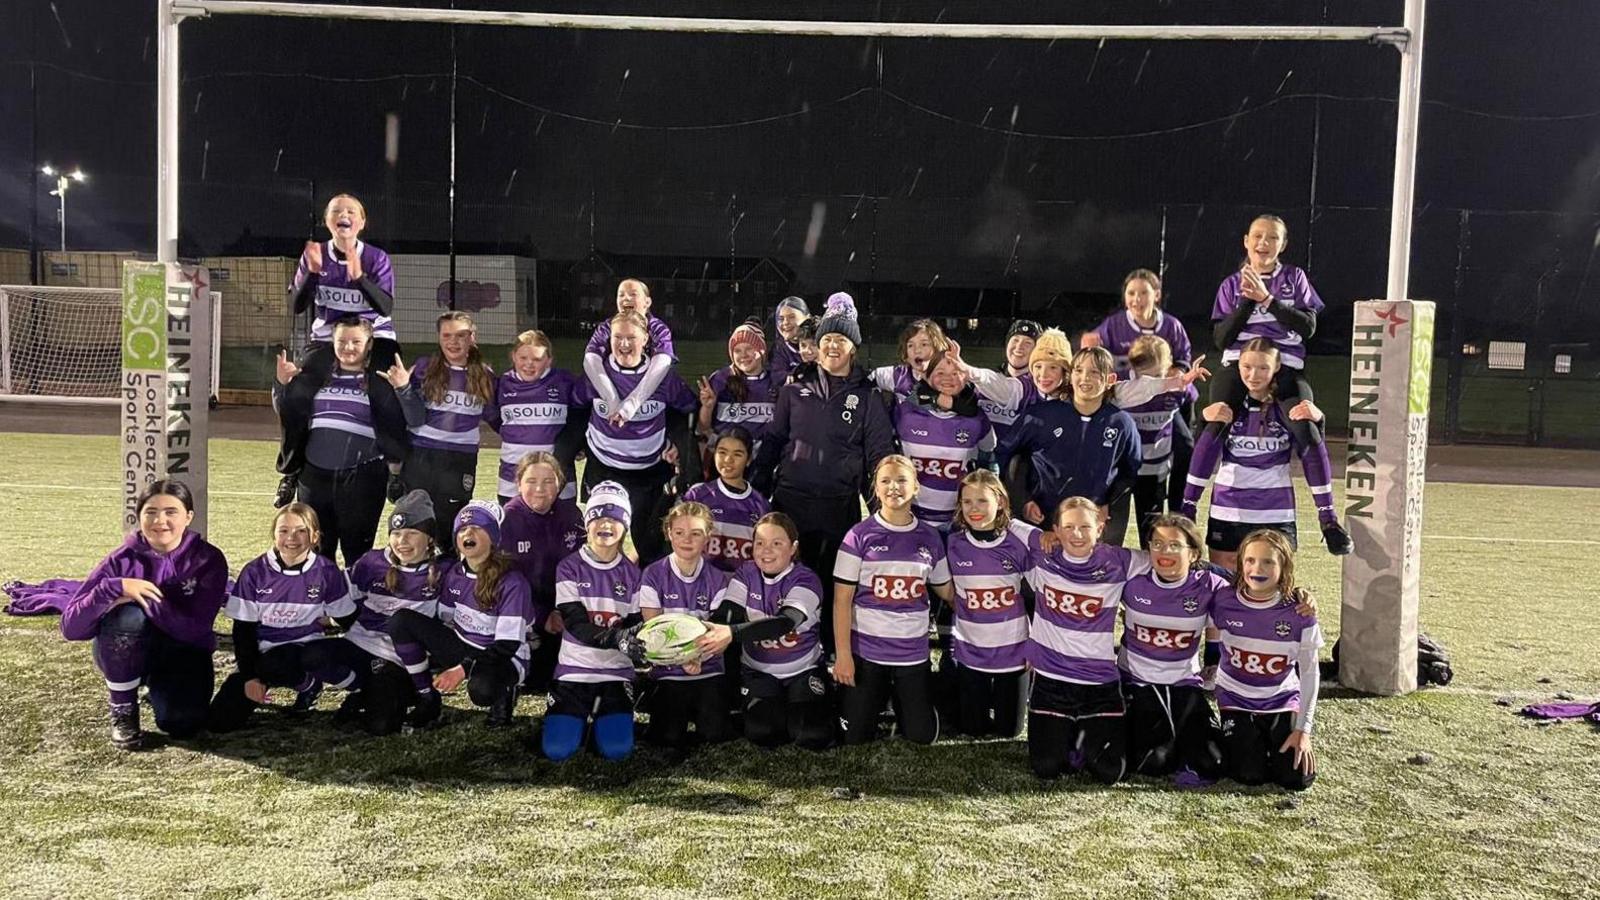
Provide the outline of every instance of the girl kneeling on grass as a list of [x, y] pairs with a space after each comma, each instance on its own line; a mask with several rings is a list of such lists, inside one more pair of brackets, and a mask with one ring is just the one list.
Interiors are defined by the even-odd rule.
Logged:
[[551, 705], [544, 720], [541, 744], [545, 757], [558, 762], [572, 757], [583, 744], [586, 727], [592, 723], [594, 749], [606, 759], [617, 760], [631, 755], [634, 743], [634, 663], [625, 649], [630, 632], [642, 622], [637, 597], [642, 574], [634, 562], [622, 554], [623, 542], [632, 518], [628, 492], [617, 482], [603, 481], [591, 487], [585, 508], [586, 544], [558, 564], [556, 578], [556, 608], [563, 618], [563, 629]]
[[193, 497], [186, 484], [166, 478], [148, 485], [136, 500], [137, 530], [95, 567], [63, 612], [60, 630], [71, 641], [93, 640], [93, 660], [104, 676], [109, 693], [112, 745], [123, 750], [140, 750], [143, 741], [138, 708], [138, 688], [145, 684], [158, 728], [175, 738], [190, 738], [204, 726], [213, 683], [214, 619], [227, 597], [228, 566], [223, 553], [188, 528], [193, 519]]
[[1228, 776], [1241, 784], [1256, 785], [1271, 782], [1295, 791], [1312, 785], [1317, 769], [1310, 736], [1320, 683], [1318, 653], [1324, 641], [1314, 611], [1306, 612], [1307, 593], [1295, 586], [1293, 552], [1288, 540], [1277, 531], [1260, 530], [1250, 533], [1240, 545], [1235, 590], [1220, 595], [1210, 614], [1211, 624], [1220, 632], [1221, 652], [1214, 697], [1222, 714], [1222, 741]]
[[585, 540], [584, 516], [570, 496], [561, 464], [555, 455], [546, 451], [532, 451], [521, 458], [513, 473], [517, 495], [503, 506], [504, 516], [499, 544], [531, 587], [533, 629], [530, 634], [530, 664], [525, 687], [530, 691], [547, 692], [558, 655], [562, 622], [560, 613], [555, 610], [556, 569], [562, 559], [576, 551]]
[[796, 560], [800, 534], [794, 520], [782, 513], [769, 513], [755, 524], [752, 560], [743, 564], [728, 583], [724, 601], [709, 632], [697, 641], [707, 659], [722, 653], [735, 641], [743, 648], [742, 684], [747, 698], [744, 714], [745, 737], [757, 746], [774, 747], [791, 742], [810, 750], [825, 750], [834, 740], [834, 711], [830, 696], [832, 681], [823, 665], [820, 638], [822, 583], [814, 572]]
[[438, 617], [438, 584], [443, 566], [434, 538], [437, 525], [428, 493], [414, 489], [396, 503], [390, 515], [387, 547], [369, 551], [352, 566], [349, 574], [358, 615], [341, 638], [308, 644], [306, 650], [308, 667], [321, 672], [326, 683], [350, 691], [334, 718], [337, 726], [356, 725], [374, 736], [400, 732], [404, 716], [416, 693], [387, 629], [392, 614], [407, 609], [430, 621]]
[[308, 504], [293, 502], [274, 513], [272, 549], [243, 566], [225, 610], [231, 620], [237, 671], [225, 680], [211, 706], [207, 727], [218, 734], [242, 727], [256, 708], [266, 702], [270, 687], [291, 687], [298, 693], [291, 711], [310, 712], [322, 690], [321, 672], [308, 661], [308, 648], [322, 643], [324, 622], [331, 618], [347, 629], [356, 619], [357, 611], [347, 576], [334, 562], [314, 553], [321, 536], [317, 515]]
[[846, 688], [841, 699], [840, 720], [846, 744], [862, 744], [876, 736], [879, 715], [892, 697], [900, 735], [916, 743], [934, 743], [939, 732], [929, 655], [930, 591], [947, 603], [952, 595], [943, 537], [934, 526], [919, 521], [910, 510], [918, 489], [916, 468], [909, 458], [896, 454], [885, 457], [875, 469], [872, 485], [881, 509], [849, 530], [841, 544], [834, 571], [834, 626], [837, 655], [833, 673], [835, 680]]
[[1170, 514], [1156, 517], [1151, 525], [1150, 552], [1151, 571], [1132, 578], [1123, 590], [1124, 627], [1118, 660], [1127, 704], [1126, 726], [1128, 763], [1131, 771], [1152, 776], [1177, 775], [1176, 781], [1185, 787], [1214, 781], [1221, 775], [1220, 734], [1200, 679], [1204, 628], [1218, 598], [1232, 590], [1226, 579], [1212, 571], [1202, 560], [1202, 541], [1197, 526], [1186, 517]]
[[[728, 576], [709, 562], [704, 553], [713, 525], [710, 511], [701, 503], [682, 502], [672, 508], [661, 524], [672, 553], [645, 568], [637, 594], [640, 613], [645, 622], [664, 613], [683, 613], [708, 621], [722, 604]], [[653, 666], [648, 672], [655, 685], [649, 703], [650, 725], [645, 737], [655, 743], [681, 749], [693, 742], [718, 743], [731, 737], [727, 696], [723, 686], [723, 660], [718, 654], [684, 666]], [[695, 726], [692, 738], [689, 730], [691, 722]]]
[[954, 660], [954, 688], [958, 698], [960, 731], [974, 737], [993, 735], [1015, 739], [1021, 732], [1026, 683], [1023, 677], [1028, 630], [1028, 616], [1022, 589], [1030, 553], [1039, 547], [1039, 530], [1010, 517], [1010, 498], [998, 477], [985, 469], [965, 475], [959, 491], [960, 508], [948, 542], [948, 562], [954, 590], [951, 656]]
[[[453, 692], [466, 680], [472, 704], [488, 708], [488, 725], [495, 728], [511, 725], [519, 686], [525, 675], [530, 653], [526, 638], [532, 614], [529, 586], [504, 552], [497, 549], [502, 512], [494, 501], [473, 500], [460, 510], [454, 521], [454, 542], [459, 558], [451, 562], [442, 575], [439, 594], [439, 619], [432, 619], [412, 609], [397, 610], [389, 620], [388, 631], [417, 692], [417, 705], [409, 720], [415, 728], [431, 727], [440, 721], [442, 707], [440, 692]], [[430, 675], [430, 669], [442, 669], [437, 676]]]
[[1150, 570], [1148, 554], [1100, 543], [1103, 526], [1095, 500], [1072, 496], [1061, 503], [1053, 518], [1057, 548], [1031, 552], [1028, 579], [1036, 597], [1026, 656], [1035, 674], [1030, 700], [1028, 735], [1030, 762], [1038, 778], [1054, 779], [1069, 769], [1086, 770], [1105, 785], [1121, 780], [1126, 771], [1124, 705], [1116, 659], [1114, 625], [1126, 582]]

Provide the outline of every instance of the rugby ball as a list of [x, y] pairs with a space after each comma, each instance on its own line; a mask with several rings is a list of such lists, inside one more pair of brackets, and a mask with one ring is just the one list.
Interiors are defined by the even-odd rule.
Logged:
[[701, 655], [695, 644], [696, 639], [708, 631], [705, 623], [696, 617], [685, 613], [665, 613], [646, 622], [638, 633], [638, 639], [643, 644], [645, 661], [653, 665], [677, 666], [698, 660]]

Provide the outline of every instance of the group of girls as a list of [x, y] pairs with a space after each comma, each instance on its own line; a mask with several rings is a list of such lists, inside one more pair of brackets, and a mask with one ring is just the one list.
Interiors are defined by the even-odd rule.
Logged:
[[[542, 635], [554, 631], [555, 664], [536, 746], [552, 761], [566, 760], [587, 747], [609, 760], [632, 754], [641, 692], [649, 714], [645, 739], [681, 751], [742, 736], [758, 746], [860, 744], [877, 738], [891, 702], [896, 733], [912, 742], [933, 743], [944, 729], [975, 737], [1018, 737], [1026, 713], [1030, 766], [1044, 780], [1078, 770], [1108, 784], [1135, 772], [1196, 786], [1222, 778], [1303, 789], [1316, 777], [1311, 740], [1322, 638], [1307, 593], [1295, 585], [1293, 551], [1281, 533], [1261, 528], [1242, 539], [1235, 574], [1200, 560], [1201, 537], [1191, 519], [1169, 514], [1156, 519], [1149, 553], [1103, 543], [1100, 510], [1088, 497], [1066, 498], [1041, 530], [1011, 517], [1006, 487], [989, 469], [972, 471], [958, 485], [959, 514], [948, 533], [916, 517], [917, 470], [910, 458], [894, 453], [878, 463], [872, 481], [877, 510], [847, 531], [832, 574], [836, 653], [829, 667], [822, 644], [823, 579], [798, 559], [798, 530], [784, 513], [765, 513], [754, 526], [750, 558], [728, 571], [706, 554], [715, 523], [708, 506], [680, 501], [657, 523], [635, 522], [625, 488], [611, 481], [594, 486], [563, 554], [534, 550], [507, 530], [507, 509], [476, 499], [459, 511], [448, 532], [457, 556], [445, 557], [427, 493], [413, 490], [394, 507], [387, 543], [345, 571], [314, 552], [320, 526], [314, 509], [294, 502], [273, 514], [270, 550], [246, 564], [230, 588], [222, 553], [189, 530], [191, 498], [181, 482], [156, 482], [138, 499], [139, 529], [92, 573], [66, 612], [62, 628], [70, 639], [90, 640], [110, 693], [113, 743], [131, 750], [143, 742], [136, 690], [147, 684], [158, 727], [174, 737], [238, 729], [281, 688], [294, 694], [285, 711], [309, 711], [326, 685], [345, 692], [334, 723], [379, 734], [440, 724], [443, 695], [462, 688], [492, 728], [510, 725]], [[686, 613], [707, 622], [698, 661], [674, 667], [644, 665], [638, 626], [663, 612]], [[519, 464], [517, 503], [530, 514], [573, 523], [555, 455], [536, 451]], [[232, 619], [235, 669], [212, 698], [211, 621], [220, 609]], [[641, 568], [623, 549], [630, 530], [659, 528], [671, 552]], [[941, 605], [950, 608], [953, 627], [939, 666], [954, 690], [936, 691], [929, 632]], [[553, 605], [537, 600], [524, 571], [553, 584]], [[1201, 680], [1212, 664], [1218, 721]]]
[[[867, 371], [853, 299], [836, 293], [816, 317], [798, 296], [778, 304], [770, 348], [759, 322], [741, 324], [728, 338], [729, 364], [689, 387], [675, 371], [671, 332], [637, 279], [619, 285], [616, 314], [597, 327], [577, 376], [555, 367], [550, 341], [538, 331], [518, 335], [507, 372], [497, 378], [481, 357], [471, 316], [449, 312], [438, 319], [438, 354], [404, 366], [388, 318], [393, 283], [383, 253], [358, 241], [365, 214], [343, 195], [326, 212], [331, 241], [306, 247], [295, 288], [296, 304], [317, 303], [313, 348], [295, 364], [280, 358], [276, 400], [285, 425], [280, 467], [302, 502], [280, 504], [270, 550], [243, 571], [225, 605], [235, 624], [236, 670], [197, 720], [189, 708], [177, 730], [238, 728], [274, 687], [294, 689], [293, 709], [311, 709], [324, 685], [347, 691], [337, 719], [379, 733], [437, 723], [444, 693], [463, 683], [493, 725], [508, 724], [524, 687], [552, 692], [540, 744], [552, 759], [569, 757], [587, 740], [605, 756], [631, 751], [637, 625], [664, 610], [693, 612], [710, 622], [702, 665], [649, 673], [650, 737], [674, 746], [744, 734], [761, 745], [868, 741], [891, 698], [900, 734], [917, 742], [937, 739], [941, 719], [968, 734], [1017, 734], [1027, 709], [1034, 768], [1046, 777], [1074, 764], [1101, 776], [1186, 769], [1208, 778], [1219, 772], [1215, 733], [1184, 724], [1208, 710], [1191, 677], [1212, 601], [1182, 597], [1183, 615], [1156, 616], [1150, 650], [1109, 650], [1122, 589], [1156, 570], [1155, 595], [1200, 561], [1192, 514], [1206, 482], [1218, 480], [1205, 540], [1213, 563], [1234, 568], [1248, 602], [1291, 597], [1295, 530], [1289, 454], [1300, 454], [1330, 551], [1349, 552], [1333, 511], [1326, 452], [1301, 369], [1319, 301], [1302, 272], [1278, 261], [1287, 235], [1275, 216], [1251, 222], [1245, 267], [1222, 284], [1214, 314], [1224, 363], [1188, 466], [1186, 410], [1206, 376], [1179, 322], [1161, 311], [1159, 277], [1138, 269], [1124, 281], [1124, 307], [1072, 349], [1065, 334], [1022, 319], [1011, 326], [1001, 369], [973, 368], [935, 322], [920, 319], [900, 339], [900, 364]], [[1274, 715], [1297, 708], [1294, 666], [1242, 649], [1218, 677], [1242, 712]], [[500, 504], [471, 500], [481, 423], [501, 432]], [[137, 709], [106, 666], [97, 615], [82, 626], [113, 689], [114, 741], [138, 743]], [[1311, 680], [1305, 716], [1264, 725], [1308, 777]], [[166, 608], [157, 596], [118, 592], [110, 605], [144, 609], [142, 644], [173, 638], [150, 611]], [[140, 532], [119, 554], [171, 569], [169, 556]], [[1119, 549], [1131, 496], [1140, 540], [1156, 557]], [[386, 548], [371, 550], [385, 493], [397, 501]], [[1251, 549], [1285, 576], [1247, 583]], [[578, 454], [585, 455], [581, 512], [571, 483]], [[1174, 487], [1189, 518], [1163, 515]], [[1272, 685], [1238, 680], [1271, 663]], [[947, 665], [929, 666], [930, 627]], [[155, 493], [156, 505], [187, 507], [180, 494]], [[1235, 630], [1241, 649], [1265, 645]], [[1126, 604], [1129, 633], [1142, 610]]]

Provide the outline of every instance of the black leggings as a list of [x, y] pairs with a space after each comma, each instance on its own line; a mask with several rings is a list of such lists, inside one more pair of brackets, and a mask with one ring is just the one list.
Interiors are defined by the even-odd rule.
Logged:
[[745, 736], [752, 743], [762, 747], [771, 748], [793, 743], [805, 749], [820, 751], [832, 746], [835, 736], [834, 725], [833, 682], [827, 671], [819, 667], [783, 680], [747, 668], [744, 673], [743, 692], [745, 696], [744, 723]]
[[948, 663], [954, 669], [959, 708], [957, 723], [962, 733], [971, 737], [997, 736], [1014, 740], [1021, 734], [1027, 687], [1023, 671], [992, 673], [968, 668], [950, 659]]
[[[1320, 426], [1312, 421], [1296, 421], [1289, 417], [1290, 410], [1301, 400], [1314, 400], [1314, 394], [1303, 370], [1281, 366], [1273, 382], [1273, 395], [1290, 430], [1305, 448], [1322, 443], [1323, 438]], [[1228, 403], [1237, 421], [1245, 416], [1244, 403], [1248, 395], [1236, 364], [1224, 366], [1222, 372], [1211, 380], [1210, 401]], [[1207, 423], [1206, 427], [1222, 428], [1219, 423]]]
[[667, 554], [667, 546], [661, 527], [661, 518], [665, 515], [670, 501], [666, 489], [673, 476], [672, 466], [662, 461], [644, 469], [636, 470], [614, 468], [601, 461], [591, 451], [586, 462], [582, 483], [585, 500], [594, 486], [606, 480], [617, 482], [628, 495], [631, 508], [631, 532], [641, 568]]
[[1133, 492], [1111, 507], [1108, 523], [1102, 538], [1104, 543], [1114, 546], [1122, 546], [1129, 521], [1129, 508], [1131, 503], [1136, 522], [1140, 548], [1147, 549], [1154, 520], [1166, 510], [1167, 480], [1164, 476], [1139, 475], [1135, 480]]
[[1196, 439], [1191, 424], [1194, 416], [1194, 403], [1186, 398], [1180, 406], [1177, 414], [1174, 418], [1171, 445], [1172, 468], [1167, 480], [1166, 496], [1167, 508], [1176, 512], [1182, 508], [1184, 488]]
[[454, 518], [472, 497], [476, 481], [477, 450], [461, 451], [424, 448], [412, 448], [406, 457], [402, 472], [402, 479], [407, 490], [420, 489], [427, 493], [432, 503], [437, 530], [441, 537], [439, 544], [446, 555], [453, 557], [456, 553], [453, 540], [445, 536], [453, 534]]
[[425, 650], [431, 668], [437, 670], [449, 669], [459, 665], [466, 669], [469, 696], [473, 705], [487, 708], [505, 691], [520, 684], [521, 678], [513, 662], [508, 658], [485, 651], [467, 643], [448, 624], [408, 609], [401, 609], [391, 616], [387, 628], [395, 644], [420, 644]]
[[1222, 771], [1219, 725], [1202, 688], [1195, 686], [1176, 686], [1133, 684], [1128, 686], [1126, 724], [1128, 762], [1132, 771], [1151, 776], [1163, 776], [1187, 767], [1206, 779], [1220, 778]]
[[[719, 743], [733, 737], [723, 684], [723, 676], [719, 675], [689, 680], [659, 680], [652, 685], [649, 707], [649, 724], [645, 738], [651, 742], [671, 747], [684, 747], [694, 742]], [[692, 736], [688, 728], [692, 722], [695, 729]]]
[[[311, 641], [281, 645], [262, 652], [258, 659], [254, 677], [269, 687], [289, 687], [298, 688], [305, 684], [310, 673], [307, 663], [307, 648], [323, 642], [322, 638]], [[225, 733], [242, 727], [259, 704], [249, 699], [245, 692], [245, 685], [252, 677], [236, 671], [225, 680], [211, 704], [208, 717], [208, 729], [217, 733]]]
[[147, 689], [157, 728], [175, 738], [183, 739], [192, 736], [204, 727], [214, 682], [213, 654], [210, 649], [178, 641], [157, 627], [138, 604], [128, 603], [114, 608], [100, 620], [98, 633], [93, 641], [93, 658], [108, 682], [125, 682], [132, 685], [128, 690], [129, 703], [135, 699], [137, 686], [142, 683]]
[[772, 510], [787, 514], [795, 521], [799, 534], [799, 555], [801, 562], [818, 574], [824, 589], [821, 600], [819, 636], [826, 656], [834, 652], [833, 609], [831, 585], [838, 550], [846, 533], [862, 519], [860, 498], [856, 495], [834, 496], [817, 496], [780, 487], [773, 493]]
[[882, 665], [856, 656], [855, 686], [842, 689], [840, 704], [840, 716], [844, 742], [850, 745], [863, 744], [876, 737], [879, 716], [893, 697], [897, 727], [901, 736], [915, 743], [931, 744], [938, 738], [939, 718], [934, 706], [931, 668], [927, 661], [910, 665]]
[[351, 566], [373, 547], [384, 505], [388, 470], [383, 459], [374, 459], [360, 466], [348, 469], [330, 470], [307, 464], [301, 469], [296, 498], [311, 506], [317, 515], [322, 530], [317, 553], [337, 562], [336, 552], [342, 552], [345, 567]]
[[[319, 341], [308, 344], [297, 363], [302, 371], [284, 387], [278, 410], [281, 432], [277, 469], [282, 474], [298, 474], [305, 464], [305, 446], [309, 431], [315, 394], [327, 383], [338, 363], [331, 342]], [[404, 427], [404, 415], [394, 388], [376, 373], [390, 368], [402, 350], [399, 343], [389, 338], [374, 338], [367, 369], [368, 390], [378, 446], [388, 460], [399, 461], [404, 457], [409, 442]]]
[[1084, 685], [1036, 676], [1031, 690], [1028, 735], [1030, 763], [1035, 774], [1042, 779], [1053, 779], [1070, 770], [1084, 770], [1104, 784], [1114, 784], [1126, 774], [1126, 731], [1123, 713], [1124, 705], [1118, 684]]
[[1241, 784], [1252, 786], [1271, 783], [1296, 791], [1309, 788], [1315, 782], [1315, 774], [1309, 775], [1295, 767], [1293, 751], [1279, 750], [1292, 732], [1294, 712], [1260, 714], [1229, 710], [1222, 713], [1222, 743], [1228, 777]]

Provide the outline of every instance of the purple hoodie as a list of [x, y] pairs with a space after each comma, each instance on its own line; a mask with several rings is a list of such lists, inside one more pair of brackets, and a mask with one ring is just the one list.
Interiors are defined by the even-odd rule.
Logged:
[[540, 628], [555, 604], [555, 576], [557, 564], [580, 547], [585, 539], [585, 527], [581, 513], [572, 501], [557, 499], [548, 513], [536, 513], [518, 496], [505, 505], [499, 548], [511, 556], [516, 569], [523, 574], [531, 587], [535, 624]]
[[69, 640], [88, 640], [97, 636], [99, 623], [123, 594], [122, 578], [138, 578], [156, 583], [163, 597], [150, 604], [149, 615], [154, 625], [175, 640], [208, 650], [215, 648], [214, 620], [227, 599], [228, 568], [224, 554], [193, 531], [187, 532], [176, 549], [167, 555], [154, 551], [137, 530], [92, 571], [63, 613], [61, 624], [63, 636]]

